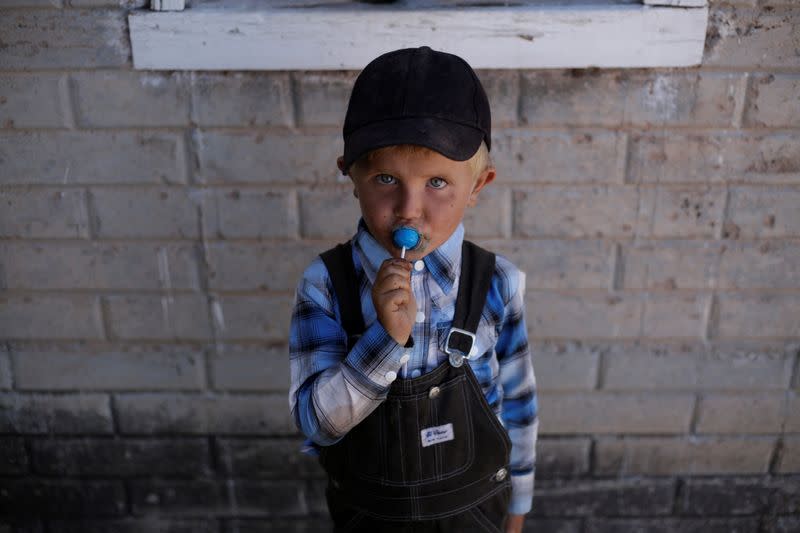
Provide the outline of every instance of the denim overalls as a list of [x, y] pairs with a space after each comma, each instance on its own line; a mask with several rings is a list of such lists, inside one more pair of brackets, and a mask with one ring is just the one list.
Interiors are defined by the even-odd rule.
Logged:
[[[321, 449], [320, 460], [329, 477], [326, 495], [336, 532], [503, 531], [511, 489], [509, 467], [511, 443], [506, 431], [490, 407], [469, 364], [463, 364], [471, 355], [474, 338], [494, 270], [494, 255], [464, 240], [459, 286], [452, 326], [447, 342], [448, 360], [429, 373], [413, 379], [396, 379], [390, 387], [387, 400], [336, 443]], [[343, 322], [351, 347], [365, 329], [349, 242], [321, 254], [334, 286]]]

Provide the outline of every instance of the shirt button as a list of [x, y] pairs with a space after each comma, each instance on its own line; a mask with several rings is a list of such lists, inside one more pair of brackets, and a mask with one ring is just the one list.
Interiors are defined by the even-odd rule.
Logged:
[[399, 360], [399, 361], [401, 365], [407, 363], [410, 358], [411, 357], [407, 354], [403, 354]]
[[416, 322], [420, 323], [424, 321], [425, 319], [425, 313], [421, 311], [418, 311], [416, 315]]
[[440, 393], [440, 388], [436, 386], [433, 386], [429, 391], [429, 397], [430, 399], [434, 399], [438, 397]]
[[496, 481], [501, 482], [507, 477], [507, 471], [505, 468], [501, 468], [496, 472], [495, 477], [494, 475]]
[[421, 260], [417, 260], [414, 264], [414, 269], [419, 272], [420, 270], [421, 272], [424, 268], [424, 262]]
[[411, 377], [413, 378], [417, 378], [421, 376], [421, 371], [418, 369], [416, 369], [411, 372]]
[[388, 371], [385, 375], [385, 379], [389, 382], [393, 382], [396, 378], [397, 376], [396, 372], [392, 371]]

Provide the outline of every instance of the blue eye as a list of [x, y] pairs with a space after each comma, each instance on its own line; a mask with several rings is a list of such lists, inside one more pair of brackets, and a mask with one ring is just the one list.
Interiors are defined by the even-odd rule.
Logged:
[[381, 184], [389, 185], [393, 184], [397, 181], [396, 180], [393, 176], [386, 174], [380, 174], [376, 176], [376, 180]]
[[429, 185], [433, 188], [437, 189], [441, 189], [445, 187], [447, 183], [443, 178], [439, 177], [434, 177], [429, 180]]

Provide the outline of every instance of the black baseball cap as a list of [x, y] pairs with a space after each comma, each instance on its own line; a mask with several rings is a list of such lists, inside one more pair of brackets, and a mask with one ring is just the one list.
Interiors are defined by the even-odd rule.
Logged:
[[393, 51], [380, 56], [368, 64], [356, 79], [350, 98], [343, 128], [344, 146], [344, 168], [348, 169], [352, 163], [371, 150], [392, 145], [409, 144], [424, 146], [436, 151], [452, 160], [463, 161], [473, 156], [483, 140], [490, 149], [491, 117], [487, 96], [473, 69], [460, 57], [424, 46]]

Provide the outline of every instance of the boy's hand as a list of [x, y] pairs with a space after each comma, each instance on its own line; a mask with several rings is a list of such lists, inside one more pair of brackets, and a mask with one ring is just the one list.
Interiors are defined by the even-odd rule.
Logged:
[[410, 337], [416, 316], [416, 302], [411, 286], [411, 263], [402, 259], [392, 258], [383, 262], [378, 272], [372, 290], [372, 300], [379, 321], [394, 340], [404, 346]]

